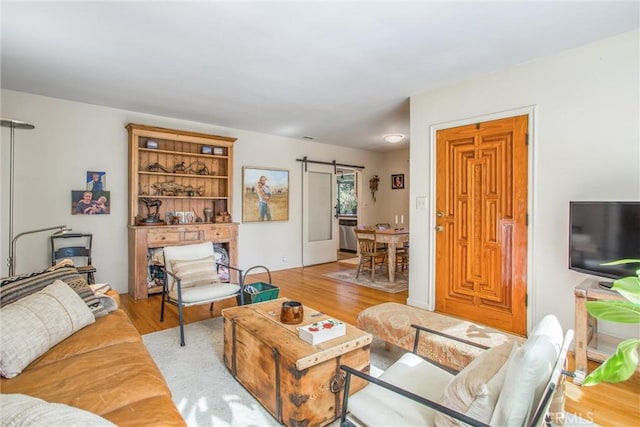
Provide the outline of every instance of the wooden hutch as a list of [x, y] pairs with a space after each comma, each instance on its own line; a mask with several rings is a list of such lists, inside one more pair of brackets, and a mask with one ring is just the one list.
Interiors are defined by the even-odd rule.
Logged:
[[[237, 265], [237, 244], [238, 224], [230, 222], [229, 212], [232, 206], [233, 145], [236, 139], [227, 137], [134, 124], [128, 124], [129, 140], [129, 212], [128, 223], [129, 245], [129, 295], [135, 299], [147, 298], [148, 294], [159, 293], [162, 288], [153, 277], [151, 268], [154, 250], [167, 246], [188, 244], [209, 241], [220, 245], [228, 252], [230, 265]], [[157, 214], [157, 220], [147, 220]], [[179, 223], [175, 223], [177, 217], [181, 219]], [[176, 217], [171, 221], [172, 213]]]

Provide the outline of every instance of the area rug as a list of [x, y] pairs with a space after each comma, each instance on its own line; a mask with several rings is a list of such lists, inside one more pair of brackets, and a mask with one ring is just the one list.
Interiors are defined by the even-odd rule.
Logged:
[[[198, 427], [211, 426], [280, 426], [277, 420], [270, 415], [233, 377], [226, 368], [223, 361], [223, 324], [222, 317], [215, 318], [185, 325], [186, 347], [179, 346], [179, 328], [175, 328], [143, 335], [143, 341], [167, 381], [176, 405], [188, 426]], [[371, 347], [371, 374], [377, 377], [406, 351], [392, 345], [389, 350], [385, 349], [383, 341], [374, 337]], [[564, 426], [594, 426], [596, 425], [575, 415], [567, 414]], [[329, 427], [339, 427], [339, 420], [335, 420]]]
[[[222, 317], [215, 318], [185, 325], [185, 347], [179, 347], [179, 328], [175, 328], [143, 335], [143, 341], [166, 380], [172, 393], [173, 400], [181, 414], [189, 426], [279, 426], [278, 421], [274, 418], [230, 374], [223, 362], [223, 324]], [[405, 351], [397, 347], [387, 352], [381, 340], [375, 340], [371, 347], [372, 374], [379, 374]], [[340, 425], [336, 420], [335, 425]]]
[[324, 274], [324, 276], [361, 286], [363, 286], [391, 293], [396, 293], [404, 291], [408, 289], [408, 284], [407, 275], [399, 272], [396, 272], [394, 284], [389, 282], [387, 273], [377, 273], [373, 282], [370, 280], [371, 276], [365, 272], [356, 279], [356, 269], [350, 269], [331, 273]]

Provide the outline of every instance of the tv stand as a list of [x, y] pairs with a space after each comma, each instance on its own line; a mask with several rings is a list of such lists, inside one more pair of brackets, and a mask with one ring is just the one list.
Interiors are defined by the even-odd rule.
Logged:
[[627, 301], [617, 292], [600, 286], [601, 282], [591, 278], [584, 281], [574, 288], [575, 300], [575, 373], [574, 384], [581, 385], [588, 373], [588, 359], [593, 361], [602, 362], [615, 352], [618, 344], [624, 339], [597, 331], [597, 319], [590, 315], [586, 308], [586, 302], [590, 300], [616, 300]]
[[601, 287], [607, 289], [611, 289], [613, 285], [613, 282], [611, 281], [599, 281], [598, 284]]

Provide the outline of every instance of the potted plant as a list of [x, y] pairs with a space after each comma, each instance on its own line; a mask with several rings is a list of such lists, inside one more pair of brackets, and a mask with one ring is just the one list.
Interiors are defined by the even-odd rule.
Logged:
[[[590, 315], [600, 319], [619, 323], [640, 324], [640, 269], [638, 269], [635, 276], [626, 277], [615, 280], [611, 289], [621, 294], [627, 301], [590, 301], [585, 304]], [[631, 338], [623, 341], [618, 345], [616, 352], [610, 356], [596, 369], [585, 378], [583, 385], [588, 386], [594, 385], [604, 382], [615, 383], [625, 381], [633, 375], [638, 365], [638, 348], [640, 344], [640, 338]], [[640, 259], [624, 259], [617, 261], [611, 262], [602, 265], [640, 264]]]

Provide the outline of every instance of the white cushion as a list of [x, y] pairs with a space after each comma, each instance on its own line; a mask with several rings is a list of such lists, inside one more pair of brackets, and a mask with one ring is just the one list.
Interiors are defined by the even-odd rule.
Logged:
[[[434, 424], [435, 410], [373, 384], [369, 384], [363, 389], [349, 398], [349, 409], [352, 415], [361, 421], [366, 425], [393, 426], [403, 425], [422, 426]], [[437, 402], [441, 399], [442, 392], [454, 376], [450, 373], [438, 367], [411, 353], [406, 353], [379, 377], [382, 380], [390, 383], [428, 399]]]
[[508, 362], [505, 381], [490, 423], [491, 425], [508, 426], [520, 426], [528, 424], [541, 398], [545, 387], [548, 382], [561, 349], [563, 338], [562, 329], [556, 317], [552, 315], [548, 315], [541, 320], [532, 331], [524, 345], [520, 348]]
[[213, 255], [204, 258], [193, 260], [170, 260], [172, 270], [175, 275], [180, 278], [181, 286], [183, 290], [189, 287], [207, 285], [220, 282], [218, 275], [216, 273], [214, 257]]
[[[440, 403], [444, 406], [483, 422], [489, 423], [505, 379], [507, 362], [510, 356], [515, 353], [517, 346], [514, 342], [507, 342], [483, 352], [453, 378], [445, 389]], [[442, 413], [438, 412], [435, 418], [436, 426], [456, 426], [461, 425], [459, 421]]]
[[21, 394], [0, 394], [0, 412], [2, 415], [2, 426], [44, 427], [55, 426], [79, 427], [94, 426], [114, 426], [114, 424], [103, 418], [93, 413], [74, 407], [58, 403], [50, 403], [38, 398]]
[[[236, 284], [224, 283], [218, 283], [209, 285], [186, 288], [182, 289], [182, 302], [184, 305], [197, 304], [224, 298], [239, 292], [240, 286]], [[169, 296], [176, 301], [178, 300], [177, 289], [170, 291]]]
[[[213, 245], [211, 242], [203, 242], [203, 243], [175, 246], [168, 246], [163, 248], [165, 264], [165, 268], [169, 271], [173, 273], [171, 262], [173, 260], [193, 260], [205, 258], [209, 256], [215, 256]], [[171, 290], [171, 288], [174, 282], [173, 278], [169, 275], [167, 278]]]
[[8, 379], [16, 376], [33, 361], [54, 346], [84, 327], [95, 322], [95, 318], [92, 312], [79, 295], [64, 282], [57, 279], [54, 283], [37, 292], [8, 305], [3, 307], [0, 311], [0, 374]]

